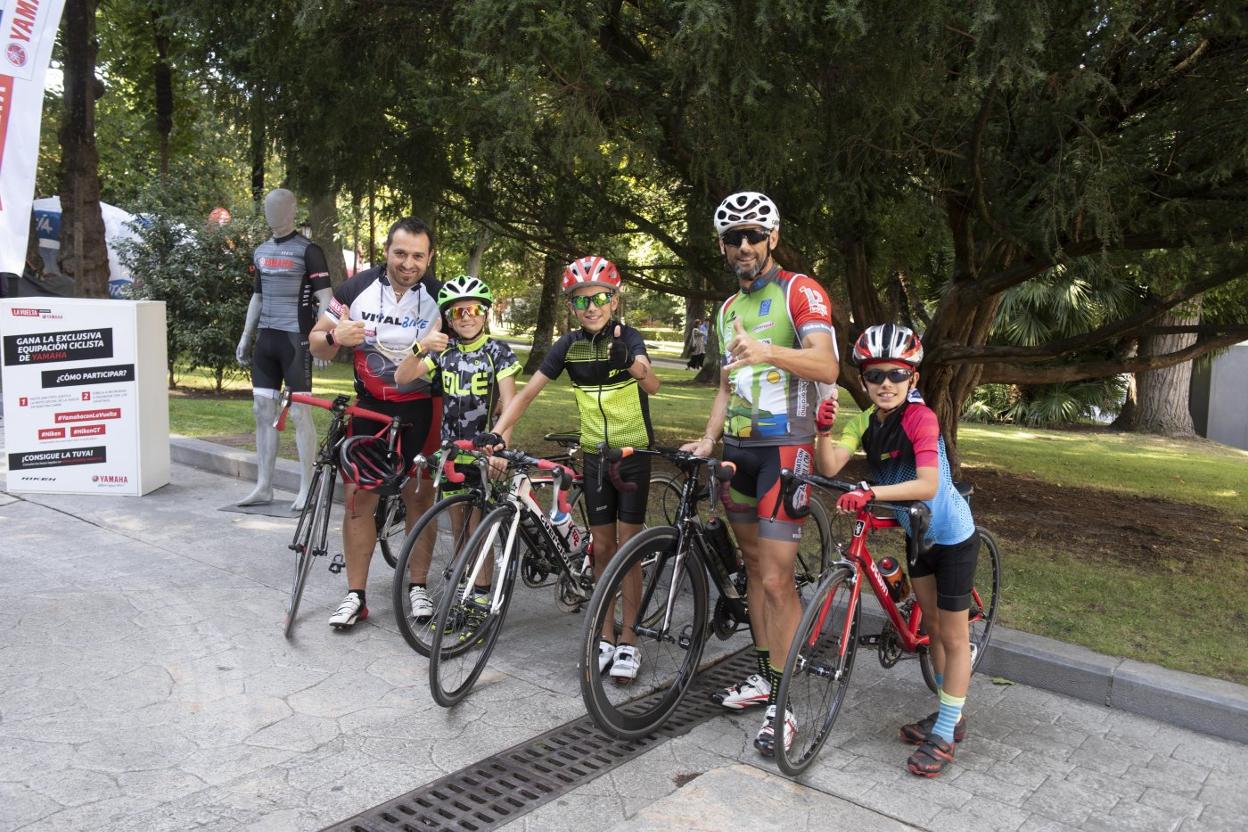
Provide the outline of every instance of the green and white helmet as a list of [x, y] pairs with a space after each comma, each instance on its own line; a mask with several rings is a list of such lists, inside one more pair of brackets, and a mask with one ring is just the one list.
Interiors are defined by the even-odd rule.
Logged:
[[488, 286], [480, 279], [469, 275], [462, 275], [451, 279], [444, 284], [438, 294], [438, 308], [443, 311], [454, 302], [461, 300], [477, 300], [488, 307], [492, 305], [493, 298], [492, 293]]

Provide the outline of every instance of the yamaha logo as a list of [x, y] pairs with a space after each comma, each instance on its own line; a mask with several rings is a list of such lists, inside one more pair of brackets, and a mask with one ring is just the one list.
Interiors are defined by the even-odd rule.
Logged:
[[23, 67], [27, 61], [27, 54], [24, 48], [15, 43], [10, 43], [7, 48], [6, 52], [6, 56], [10, 63], [17, 67]]

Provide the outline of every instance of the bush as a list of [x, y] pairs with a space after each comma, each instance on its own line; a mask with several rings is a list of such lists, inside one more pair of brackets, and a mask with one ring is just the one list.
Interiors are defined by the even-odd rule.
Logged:
[[1116, 376], [1111, 378], [1049, 385], [1020, 386], [1000, 384], [988, 384], [978, 387], [964, 408], [962, 418], [967, 421], [1008, 423], [1036, 427], [1056, 427], [1105, 417], [1119, 411], [1125, 390], [1124, 377]]
[[135, 297], [164, 301], [167, 309], [170, 387], [176, 382], [175, 367], [202, 368], [212, 373], [219, 392], [225, 379], [243, 374], [235, 359], [235, 349], [243, 328], [253, 285], [251, 267], [254, 248], [268, 236], [268, 230], [258, 218], [237, 217], [228, 225], [206, 224], [202, 216], [170, 211], [145, 215], [137, 229], [138, 239], [124, 244], [120, 255], [135, 277]]

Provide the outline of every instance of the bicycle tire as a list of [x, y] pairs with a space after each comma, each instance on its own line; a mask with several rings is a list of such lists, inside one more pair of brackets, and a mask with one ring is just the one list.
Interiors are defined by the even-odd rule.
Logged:
[[[422, 656], [430, 656], [433, 633], [433, 615], [421, 622], [412, 617], [410, 595], [410, 566], [421, 536], [432, 526], [435, 536], [426, 581], [426, 588], [436, 611], [437, 607], [458, 554], [471, 534], [470, 522], [471, 512], [480, 506], [480, 497], [471, 493], [462, 493], [443, 498], [428, 509], [417, 520], [399, 548], [392, 585], [392, 602], [398, 628], [408, 645]], [[455, 533], [455, 515], [461, 512], [460, 531]]]
[[[998, 612], [1001, 577], [1000, 554], [999, 546], [994, 536], [982, 527], [977, 527], [981, 544], [976, 568], [971, 607], [968, 613], [968, 624], [972, 655], [971, 673], [974, 674], [986, 654]], [[938, 692], [931, 655], [928, 650], [921, 650], [920, 655], [920, 666], [924, 682], [933, 693]]]
[[[460, 592], [454, 590], [470, 577], [470, 570], [480, 557], [495, 558], [494, 547], [506, 545], [506, 535], [517, 509], [508, 503], [495, 508], [483, 518], [457, 558], [439, 603], [430, 650], [429, 673], [431, 694], [436, 702], [443, 707], [453, 707], [467, 695], [485, 667], [499, 636], [510, 603], [519, 560], [513, 552], [505, 575], [495, 568], [492, 579], [490, 597], [503, 596], [496, 613], [490, 613], [472, 629], [470, 637], [457, 639], [454, 644], [447, 644], [447, 636], [462, 636], [461, 625], [468, 621], [461, 613]], [[520, 543], [518, 532], [512, 547]], [[449, 623], [453, 632], [447, 633]]]
[[380, 496], [374, 515], [374, 520], [377, 531], [377, 538], [383, 558], [390, 567], [395, 568], [397, 561], [397, 555], [406, 536], [406, 507], [401, 495]]
[[812, 499], [810, 503], [811, 512], [804, 526], [795, 564], [795, 581], [803, 606], [807, 605], [812, 594], [831, 563], [832, 535], [832, 521], [826, 508], [820, 500]]
[[653, 473], [650, 478], [645, 523], [645, 527], [673, 526], [676, 521], [676, 514], [680, 501], [683, 481], [671, 475], [663, 473]]
[[[678, 560], [676, 551], [677, 533], [674, 527], [664, 526], [644, 530], [620, 548], [603, 574], [588, 605], [579, 669], [582, 697], [593, 720], [604, 731], [620, 739], [637, 739], [657, 729], [670, 717], [683, 698], [695, 676], [707, 637], [708, 591], [705, 567], [692, 547]], [[667, 631], [656, 635], [638, 634], [637, 643], [642, 658], [638, 679], [626, 686], [618, 685], [598, 670], [598, 643], [606, 615], [614, 616], [615, 602], [625, 576], [634, 567], [642, 566], [647, 559], [656, 559], [648, 574], [643, 575], [642, 598], [649, 596], [646, 607], [638, 610], [638, 620], [643, 622], [654, 619], [653, 606], [664, 608], [656, 627], [662, 626], [672, 585], [676, 584], [674, 612]]]
[[301, 514], [291, 546], [296, 555], [294, 579], [286, 611], [283, 634], [286, 639], [290, 640], [310, 569], [318, 549], [325, 549], [329, 517], [332, 507], [334, 480], [332, 467], [328, 477], [325, 466], [317, 466], [313, 474], [313, 479], [309, 486], [310, 498]]
[[[838, 566], [823, 578], [804, 612], [786, 658], [776, 700], [793, 712], [797, 726], [792, 746], [786, 749], [779, 737], [774, 745], [777, 766], [787, 775], [796, 777], [809, 766], [828, 737], [846, 697], [858, 641], [861, 605], [855, 605], [851, 620], [847, 613], [853, 589], [853, 569]], [[839, 658], [843, 639], [845, 648], [844, 661]]]

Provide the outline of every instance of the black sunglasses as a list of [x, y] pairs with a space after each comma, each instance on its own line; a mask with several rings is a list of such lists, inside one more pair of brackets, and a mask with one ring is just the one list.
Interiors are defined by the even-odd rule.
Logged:
[[748, 241], [751, 244], [758, 244], [769, 237], [770, 232], [759, 229], [732, 229], [721, 235], [721, 239], [725, 245], [735, 247], [740, 247], [743, 239]]
[[867, 369], [862, 374], [862, 378], [868, 383], [877, 385], [882, 384], [886, 378], [895, 384], [899, 384], [912, 378], [914, 374], [914, 370], [904, 369], [892, 369], [887, 371], [878, 369]]

